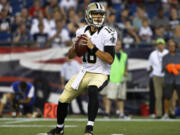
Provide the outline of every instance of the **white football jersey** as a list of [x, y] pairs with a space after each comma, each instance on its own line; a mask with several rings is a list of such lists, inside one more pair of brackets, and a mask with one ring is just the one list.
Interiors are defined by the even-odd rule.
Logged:
[[[104, 52], [104, 47], [107, 46], [115, 46], [117, 41], [117, 32], [113, 29], [112, 28], [107, 26], [103, 26], [100, 30], [96, 31], [95, 33], [91, 35], [89, 31], [89, 28], [91, 28], [87, 25], [83, 27], [78, 29], [76, 33], [76, 37], [82, 35], [82, 34], [86, 34], [91, 40], [92, 42], [99, 50]], [[109, 75], [110, 73], [110, 65], [107, 63], [103, 61], [98, 57], [90, 51], [89, 51], [83, 56], [82, 57], [82, 61], [83, 61], [82, 65], [83, 67], [87, 72], [100, 73]]]

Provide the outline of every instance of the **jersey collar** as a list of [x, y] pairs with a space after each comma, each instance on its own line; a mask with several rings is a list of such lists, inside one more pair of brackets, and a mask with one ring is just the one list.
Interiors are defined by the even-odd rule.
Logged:
[[[84, 33], [89, 30], [90, 34], [92, 35], [96, 32], [91, 32], [90, 30], [90, 26], [89, 25], [85, 28]], [[98, 30], [98, 35], [99, 33], [103, 27], [102, 25]]]

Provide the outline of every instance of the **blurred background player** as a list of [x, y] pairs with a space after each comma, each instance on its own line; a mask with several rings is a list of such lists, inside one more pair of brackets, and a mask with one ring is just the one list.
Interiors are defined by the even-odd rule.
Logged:
[[153, 118], [155, 118], [155, 101], [154, 86], [152, 76], [152, 70], [151, 72], [150, 67], [148, 64], [147, 71], [147, 72], [149, 76], [149, 116]]
[[36, 73], [35, 72], [36, 76], [33, 83], [35, 90], [35, 94], [36, 98], [34, 103], [33, 116], [34, 117], [41, 117], [44, 111], [44, 104], [47, 103], [50, 95], [51, 89], [51, 87], [50, 87], [48, 79], [41, 73]]
[[[175, 44], [174, 40], [170, 39], [168, 42], [168, 47], [169, 53], [165, 56], [163, 58], [163, 69], [165, 70], [164, 83], [165, 81], [164, 98], [164, 114], [163, 119], [168, 119], [169, 117], [169, 115], [175, 115], [170, 112], [169, 114], [170, 104], [170, 99], [171, 99], [173, 95], [173, 91], [176, 90], [179, 98], [180, 96], [180, 73], [179, 75], [180, 67], [180, 54], [179, 56], [176, 52], [176, 42]], [[178, 67], [179, 64], [179, 69]]]
[[[3, 116], [3, 113], [4, 107], [8, 101], [11, 103], [13, 109], [18, 112], [22, 109], [23, 112], [22, 113], [27, 117], [32, 117], [33, 110], [33, 106], [35, 99], [35, 94], [34, 87], [31, 83], [22, 81], [17, 81], [12, 84], [12, 89], [13, 93], [7, 93], [3, 94], [3, 96], [0, 103], [0, 116]], [[22, 104], [22, 108], [19, 107], [21, 107]], [[17, 114], [12, 114], [15, 115]]]
[[105, 94], [104, 100], [105, 110], [105, 117], [109, 117], [111, 112], [111, 104], [113, 100], [116, 101], [116, 105], [119, 112], [120, 112], [119, 117], [119, 118], [126, 119], [124, 111], [124, 102], [126, 99], [126, 81], [128, 74], [128, 65], [127, 67], [128, 58], [127, 54], [124, 52], [123, 51], [122, 45], [120, 40], [118, 40], [116, 45], [115, 52], [116, 52], [115, 55], [113, 64], [111, 65], [110, 80], [109, 84], [107, 85], [101, 93], [103, 95]]
[[[61, 72], [61, 81], [62, 89], [64, 89], [65, 84], [70, 80], [72, 76], [77, 75], [80, 70], [80, 64], [76, 61], [72, 59], [71, 60], [68, 56], [68, 53], [65, 54], [66, 62], [62, 65]], [[78, 106], [80, 110], [80, 113], [84, 115], [85, 113], [83, 109], [82, 102], [82, 98], [79, 94], [79, 96], [77, 96], [76, 101], [77, 99]], [[70, 102], [69, 107], [69, 114], [73, 114], [72, 106]]]
[[151, 73], [152, 72], [153, 83], [154, 85], [155, 102], [156, 114], [156, 118], [158, 118], [158, 119], [162, 117], [162, 100], [164, 85], [164, 72], [162, 70], [162, 60], [164, 56], [169, 52], [167, 51], [169, 50], [165, 49], [165, 40], [161, 39], [157, 39], [156, 41], [157, 49], [152, 52], [151, 53], [149, 57], [149, 62], [150, 68], [149, 72]]

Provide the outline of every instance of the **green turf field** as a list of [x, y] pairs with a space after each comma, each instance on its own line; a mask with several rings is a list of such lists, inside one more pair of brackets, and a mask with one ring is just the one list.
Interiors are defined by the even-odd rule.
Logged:
[[[180, 119], [172, 120], [160, 120], [136, 118], [129, 120], [109, 119], [97, 118], [95, 125], [94, 131], [94, 135], [180, 135]], [[37, 135], [38, 133], [42, 133], [47, 131], [55, 126], [56, 122], [56, 120], [52, 119], [42, 119], [44, 118], [38, 119], [14, 118], [0, 118], [0, 135]], [[66, 123], [65, 131], [65, 135], [83, 135], [85, 124], [86, 126], [86, 117], [74, 116], [76, 117], [68, 117]]]

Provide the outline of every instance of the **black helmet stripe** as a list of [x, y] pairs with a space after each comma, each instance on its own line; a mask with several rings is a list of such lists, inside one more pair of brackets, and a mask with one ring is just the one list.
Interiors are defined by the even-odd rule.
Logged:
[[101, 9], [102, 9], [102, 5], [100, 4], [99, 4]]
[[101, 4], [97, 2], [96, 5], [97, 9], [102, 9], [102, 8]]
[[96, 6], [98, 10], [98, 3], [96, 3]]

